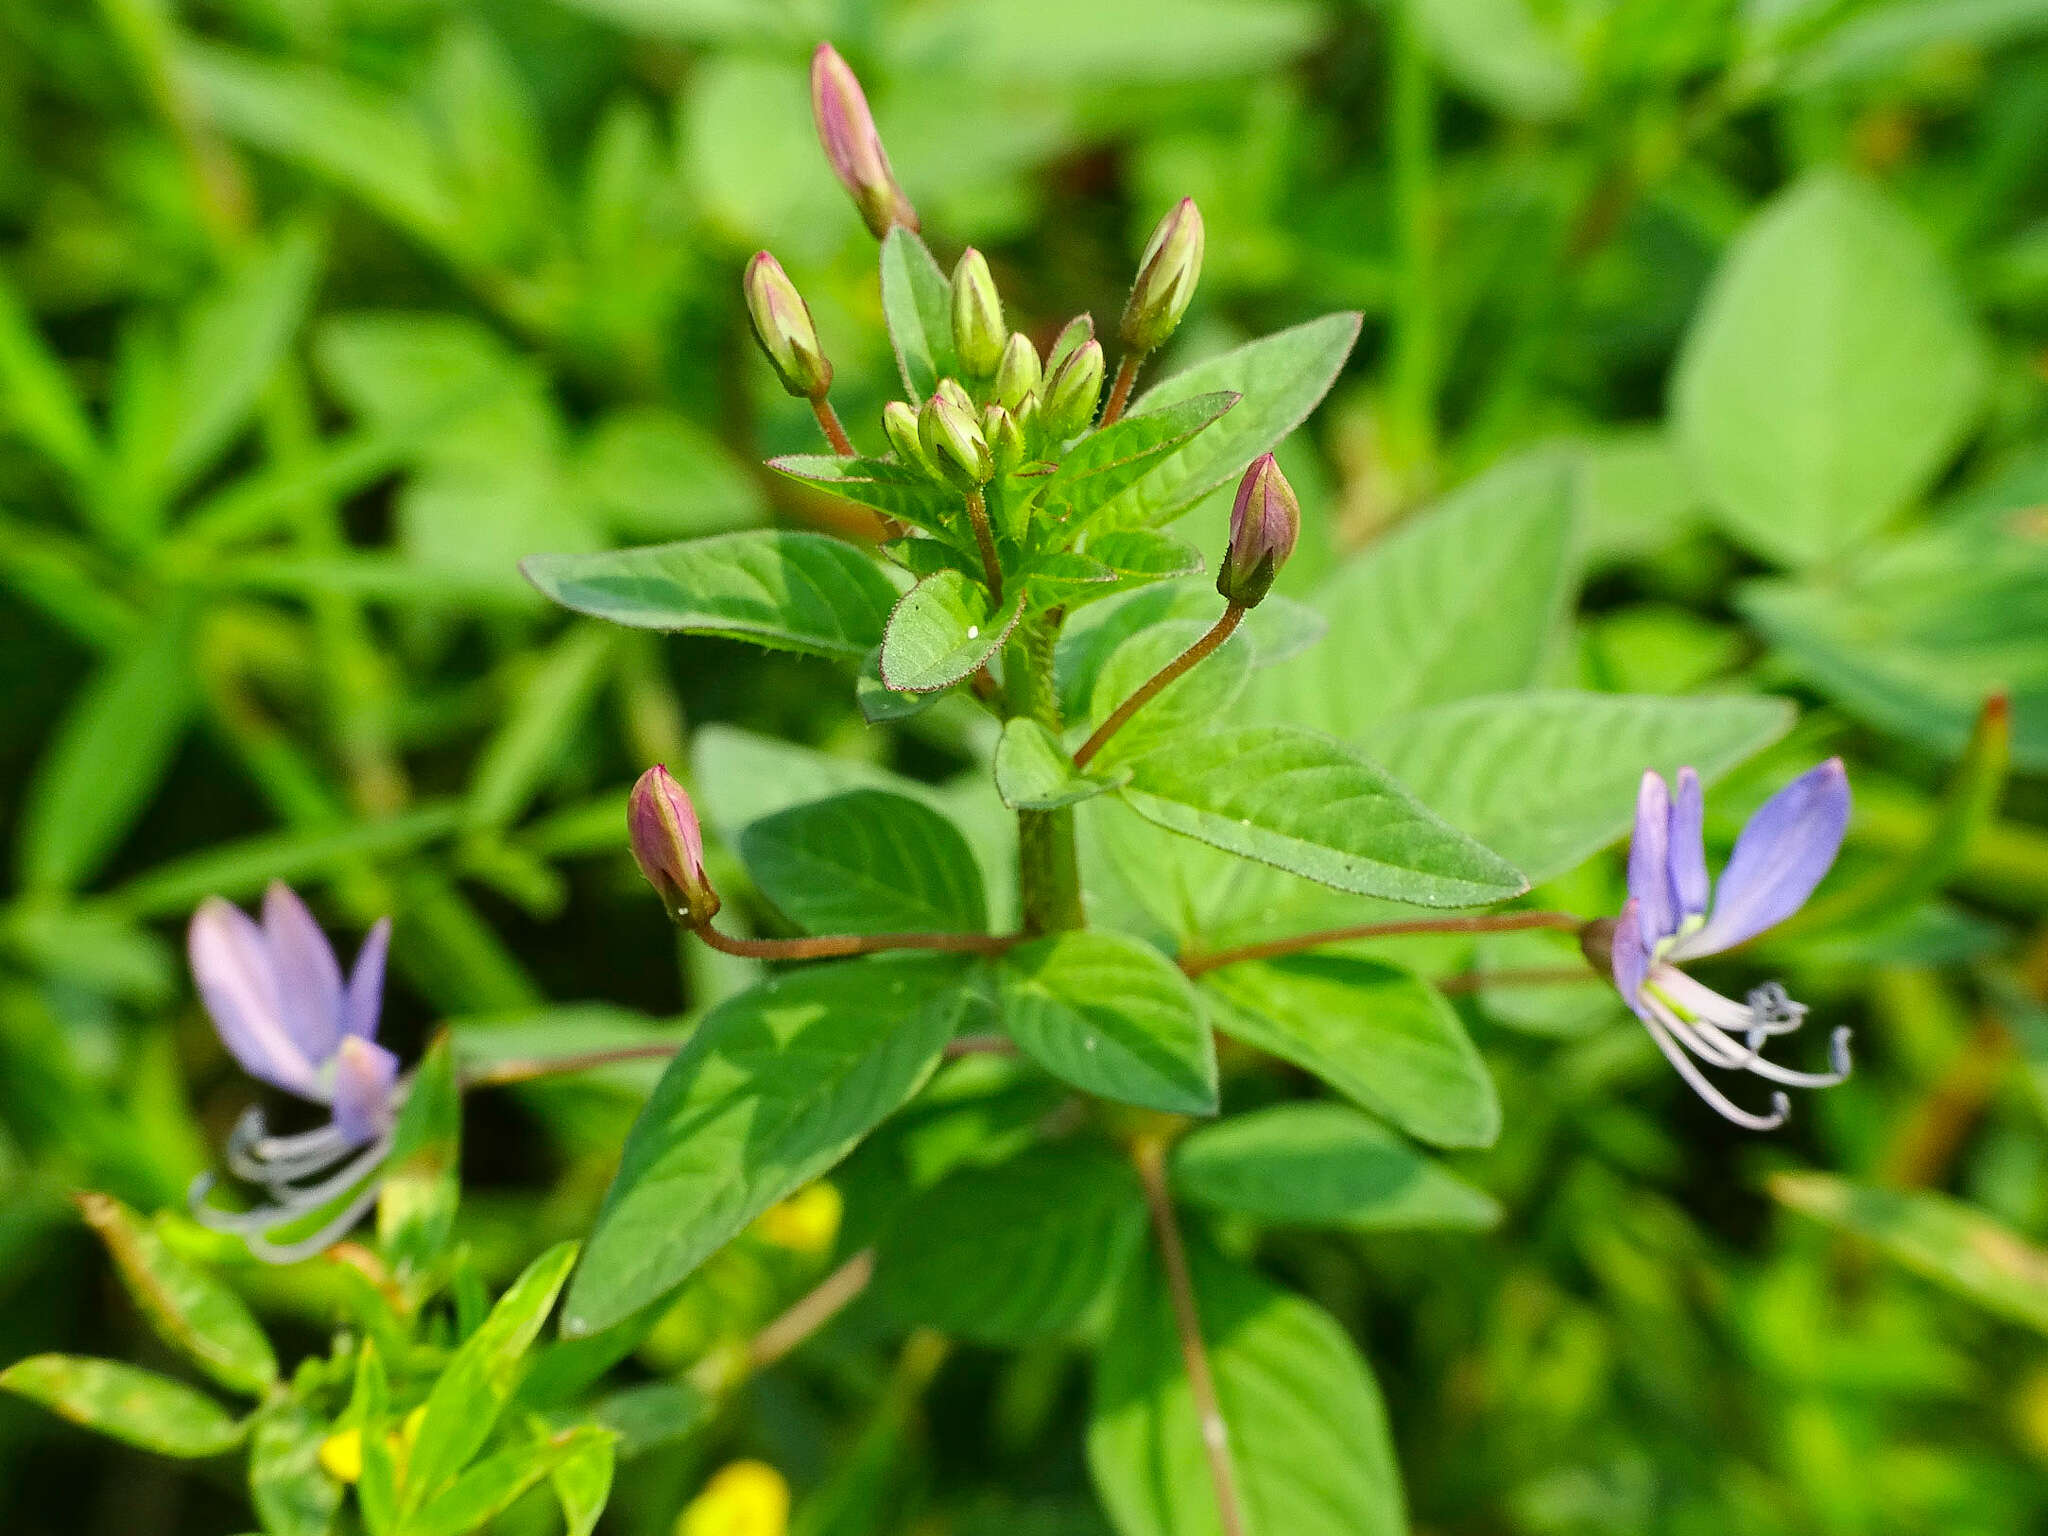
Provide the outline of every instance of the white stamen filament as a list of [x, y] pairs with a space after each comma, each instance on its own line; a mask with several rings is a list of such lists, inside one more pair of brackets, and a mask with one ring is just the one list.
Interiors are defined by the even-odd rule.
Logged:
[[[1668, 964], [1658, 963], [1644, 983], [1639, 999], [1652, 1017], [1644, 1019], [1655, 1040], [1699, 1094], [1728, 1119], [1759, 1129], [1773, 1128], [1734, 1106], [1699, 1074], [1687, 1054], [1716, 1069], [1747, 1072], [1771, 1082], [1793, 1087], [1820, 1088], [1836, 1085], [1850, 1074], [1849, 1029], [1838, 1028], [1830, 1038], [1830, 1071], [1805, 1073], [1765, 1060], [1760, 1052], [1768, 1037], [1797, 1029], [1808, 1010], [1788, 997], [1779, 983], [1769, 983], [1750, 992], [1747, 1007], [1717, 993]], [[1784, 1100], [1783, 1094], [1774, 1096], [1774, 1105]]]
[[1752, 1130], [1769, 1131], [1780, 1127], [1789, 1116], [1790, 1098], [1782, 1091], [1773, 1092], [1770, 1116], [1761, 1116], [1742, 1109], [1727, 1098], [1710, 1082], [1655, 1015], [1665, 1010], [1653, 1007], [1650, 1016], [1643, 1019], [1646, 1030], [1672, 1065], [1703, 1100], [1725, 1119]]

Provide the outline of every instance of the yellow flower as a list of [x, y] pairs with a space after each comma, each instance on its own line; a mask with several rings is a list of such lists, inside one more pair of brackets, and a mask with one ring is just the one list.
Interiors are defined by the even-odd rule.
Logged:
[[744, 1460], [728, 1465], [713, 1476], [678, 1519], [675, 1536], [787, 1536], [790, 1495], [786, 1481], [776, 1469], [760, 1461]]
[[360, 1429], [352, 1427], [331, 1435], [322, 1441], [318, 1453], [319, 1464], [331, 1477], [344, 1484], [353, 1484], [360, 1479], [362, 1472], [362, 1435]]
[[829, 1250], [836, 1239], [843, 1211], [843, 1198], [833, 1184], [820, 1182], [809, 1186], [763, 1212], [757, 1220], [755, 1230], [762, 1241], [806, 1255], [819, 1255]]

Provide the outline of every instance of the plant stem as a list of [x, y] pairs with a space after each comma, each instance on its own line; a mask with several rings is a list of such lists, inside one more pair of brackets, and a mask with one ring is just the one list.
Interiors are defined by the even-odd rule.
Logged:
[[1107, 741], [1140, 710], [1168, 686], [1222, 645], [1236, 629], [1248, 610], [1233, 602], [1228, 605], [1216, 624], [1139, 688], [1105, 719], [1074, 755], [1075, 767], [1085, 767]]
[[1016, 944], [1019, 936], [1000, 936], [974, 933], [912, 932], [834, 935], [781, 939], [748, 939], [721, 934], [707, 922], [694, 928], [698, 936], [714, 949], [730, 955], [763, 960], [818, 960], [903, 950], [918, 950], [999, 955]]
[[1199, 1313], [1185, 1251], [1166, 1178], [1164, 1143], [1156, 1137], [1144, 1137], [1133, 1146], [1133, 1157], [1141, 1180], [1164, 1267], [1175, 1324], [1215, 1496], [1222, 1536], [1243, 1536], [1244, 1528], [1228, 1441], [1228, 1427], [1222, 1415], [1201, 1332]]
[[461, 1081], [465, 1089], [523, 1083], [547, 1077], [597, 1069], [607, 1066], [646, 1060], [667, 1060], [681, 1048], [680, 1040], [588, 1051], [556, 1057], [539, 1057], [507, 1059], [463, 1074]]
[[1098, 424], [1105, 427], [1120, 419], [1127, 404], [1146, 354], [1139, 352], [1127, 353], [1121, 360], [1108, 401]]
[[1231, 964], [1279, 957], [1349, 940], [1415, 935], [1488, 933], [1542, 929], [1577, 932], [1584, 924], [1572, 914], [1550, 911], [1520, 911], [1491, 914], [1410, 920], [1335, 928], [1202, 954], [1181, 956], [1180, 968], [1191, 977]]
[[707, 1396], [716, 1396], [737, 1386], [750, 1375], [778, 1363], [823, 1328], [863, 1292], [873, 1277], [875, 1253], [870, 1247], [854, 1254], [735, 1351], [718, 1350], [701, 1358], [688, 1374], [689, 1383]]
[[837, 454], [844, 457], [853, 457], [857, 453], [827, 395], [820, 394], [811, 398], [811, 404], [819, 426]]
[[966, 510], [981, 557], [992, 608], [1001, 606], [1003, 590], [1003, 579], [982, 490], [978, 486], [966, 492]]
[[1460, 994], [1474, 992], [1490, 987], [1550, 985], [1581, 983], [1597, 978], [1597, 973], [1583, 966], [1577, 967], [1531, 968], [1465, 972], [1437, 978], [1433, 983], [1437, 991], [1448, 994]]
[[[1023, 929], [1029, 935], [1077, 929], [1085, 924], [1072, 808], [1019, 812], [1019, 874]], [[1053, 671], [1056, 630], [1050, 616], [1028, 616], [1018, 626], [1004, 655], [1007, 715], [1035, 719], [1057, 737], [1063, 726]]]

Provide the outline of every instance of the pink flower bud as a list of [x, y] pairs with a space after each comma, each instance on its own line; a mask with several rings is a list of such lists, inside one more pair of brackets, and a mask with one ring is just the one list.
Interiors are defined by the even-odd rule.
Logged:
[[917, 214], [896, 182], [860, 82], [841, 56], [827, 43], [820, 43], [814, 53], [811, 82], [814, 114], [820, 139], [833, 171], [851, 195], [868, 228], [877, 239], [885, 237], [892, 226], [900, 224], [915, 232], [920, 228]]
[[663, 765], [655, 765], [641, 776], [630, 795], [628, 821], [631, 850], [642, 872], [676, 920], [694, 927], [710, 921], [721, 904], [705, 873], [700, 823], [688, 795]]
[[1217, 590], [1230, 603], [1247, 608], [1256, 606], [1269, 591], [1278, 572], [1295, 548], [1300, 526], [1299, 501], [1270, 452], [1254, 461], [1243, 476], [1232, 510], [1229, 545], [1218, 576]]
[[795, 397], [821, 399], [829, 389], [833, 370], [820, 345], [807, 304], [772, 254], [761, 250], [749, 262], [743, 282], [744, 295], [756, 339], [786, 390]]

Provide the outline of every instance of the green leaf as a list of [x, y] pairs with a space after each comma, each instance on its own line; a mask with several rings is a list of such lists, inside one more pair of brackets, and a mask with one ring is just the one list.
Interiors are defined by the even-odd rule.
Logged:
[[270, 1344], [244, 1302], [223, 1283], [169, 1247], [156, 1230], [142, 1224], [133, 1211], [111, 1196], [87, 1192], [77, 1199], [84, 1217], [103, 1240], [128, 1290], [157, 1334], [226, 1388], [251, 1395], [263, 1394], [278, 1378], [277, 1360]]
[[669, 1380], [644, 1383], [607, 1394], [589, 1406], [589, 1415], [598, 1425], [612, 1431], [618, 1459], [627, 1459], [682, 1440], [709, 1422], [716, 1408], [713, 1400], [686, 1382]]
[[1121, 580], [1160, 580], [1201, 573], [1206, 565], [1199, 549], [1186, 541], [1156, 529], [1111, 529], [1095, 534], [1086, 542], [1086, 557], [1105, 565]]
[[1263, 717], [1309, 726], [1351, 740], [1393, 715], [1477, 695], [1518, 690], [1535, 682], [1572, 592], [1571, 472], [1568, 463], [1549, 453], [1509, 460], [1356, 555], [1317, 589], [1311, 605], [1329, 620], [1328, 638], [1304, 660], [1261, 678], [1251, 698]]
[[840, 499], [911, 524], [945, 538], [951, 536], [964, 517], [963, 496], [935, 482], [923, 472], [890, 461], [817, 455], [787, 455], [769, 461], [769, 467], [784, 475]]
[[951, 283], [917, 234], [899, 225], [891, 228], [881, 247], [880, 268], [884, 315], [908, 399], [917, 404], [929, 396], [941, 378], [958, 376], [961, 368], [954, 347], [951, 323]]
[[1673, 698], [1540, 691], [1471, 699], [1385, 720], [1366, 734], [1366, 748], [1405, 783], [1427, 784], [1432, 810], [1511, 862], [1535, 884], [1557, 877], [1625, 833], [1632, 824], [1637, 790], [1646, 767], [1673, 776], [1681, 765], [1692, 765], [1708, 784], [1783, 736], [1793, 723], [1794, 709], [1782, 700], [1744, 696]]
[[2048, 617], [2048, 543], [2023, 531], [2024, 498], [2039, 487], [2024, 484], [1988, 504], [1982, 513], [1888, 545], [1841, 577], [1808, 583], [1750, 582], [1737, 591], [1737, 604], [1796, 672], [1864, 722], [1953, 756], [1963, 751], [1985, 698], [2004, 692], [2013, 708], [2013, 760], [2022, 770], [2048, 771], [2048, 650], [2039, 641]]
[[63, 364], [41, 336], [12, 285], [0, 279], [0, 418], [74, 480], [89, 499], [103, 469], [101, 448], [77, 390]]
[[631, 542], [702, 537], [764, 522], [766, 507], [752, 470], [704, 428], [679, 414], [649, 405], [613, 411], [598, 423], [577, 454], [576, 478], [579, 494], [614, 533]]
[[539, 657], [511, 694], [511, 706], [479, 754], [472, 777], [466, 820], [470, 830], [500, 829], [512, 824], [541, 792], [583, 725], [585, 715], [608, 676], [619, 638], [613, 631], [573, 628]]
[[1305, 420], [1328, 391], [1347, 358], [1361, 326], [1361, 315], [1347, 312], [1328, 315], [1250, 343], [1196, 365], [1146, 391], [1133, 406], [1133, 413], [1152, 413], [1210, 392], [1229, 391], [1244, 399], [1215, 429], [1201, 434], [1157, 466], [1118, 502], [1117, 519], [1124, 524], [1163, 525], [1205, 495], [1241, 474], [1246, 464], [1275, 446]]
[[1577, 59], [1553, 27], [1542, 24], [1528, 0], [1422, 0], [1416, 10], [1416, 22], [1430, 52], [1458, 85], [1498, 111], [1531, 121], [1552, 121], [1569, 115], [1578, 104], [1585, 82]]
[[[1244, 689], [1252, 668], [1253, 644], [1239, 633], [1231, 635], [1220, 647], [1146, 703], [1105, 745], [1097, 761], [1122, 764], [1160, 747], [1182, 731], [1201, 731], [1231, 717], [1230, 708]], [[1111, 655], [1095, 681], [1088, 718], [1099, 724], [1213, 627], [1214, 620], [1177, 620], [1159, 623], [1133, 636]]]
[[309, 229], [291, 229], [272, 249], [256, 255], [219, 290], [196, 304], [186, 319], [173, 368], [173, 417], [168, 423], [151, 476], [161, 494], [170, 495], [184, 488], [218, 459], [244, 425], [297, 335], [311, 301], [321, 259], [320, 246]]
[[1985, 1215], [1944, 1196], [1857, 1185], [1831, 1175], [1815, 1173], [1779, 1173], [1768, 1180], [1769, 1190], [1778, 1201], [1834, 1228], [1869, 1240], [1885, 1255], [1916, 1274], [1996, 1314], [2048, 1334], [2048, 1253]]
[[800, 928], [813, 933], [986, 932], [987, 916], [982, 872], [959, 829], [937, 811], [915, 800], [875, 790], [856, 790], [792, 808], [750, 823], [740, 838], [739, 853], [764, 897]]
[[1027, 717], [1017, 716], [1006, 722], [993, 759], [996, 788], [1005, 805], [1018, 810], [1048, 810], [1076, 804], [1112, 790], [1129, 779], [1128, 768], [1109, 774], [1091, 774], [1076, 768], [1070, 754], [1045, 726]]
[[151, 624], [140, 636], [108, 658], [75, 699], [54, 734], [27, 791], [19, 846], [21, 882], [32, 890], [65, 891], [77, 889], [100, 870], [147, 807], [171, 764], [200, 701], [192, 654], [192, 617], [180, 607]]
[[1801, 567], [1833, 561], [1919, 497], [1956, 451], [1982, 411], [1988, 379], [1986, 352], [1953, 281], [1925, 236], [1875, 187], [1826, 170], [1810, 176], [1776, 199], [1732, 247], [1688, 334], [1674, 375], [1671, 405], [1678, 441], [1729, 534], [1779, 564]]
[[248, 1481], [251, 1500], [268, 1536], [328, 1536], [343, 1497], [343, 1487], [319, 1465], [319, 1450], [332, 1427], [299, 1398], [286, 1397], [258, 1412], [251, 1435]]
[[1038, 1147], [991, 1168], [963, 1168], [899, 1207], [879, 1243], [873, 1293], [878, 1303], [905, 1323], [928, 1325], [980, 1344], [1009, 1345], [1068, 1334], [1088, 1320], [1119, 1280], [1143, 1237], [1147, 1212], [1131, 1165], [1097, 1148]]
[[[1064, 628], [1057, 647], [1055, 667], [1063, 710], [1072, 718], [1087, 712], [1102, 665], [1133, 636], [1153, 626], [1176, 621], [1214, 622], [1219, 615], [1219, 600], [1212, 582], [1180, 581], [1122, 594]], [[1293, 659], [1320, 641], [1329, 627], [1323, 617], [1305, 605], [1271, 594], [1240, 623], [1239, 638], [1251, 643], [1253, 667], [1259, 671]]]
[[1133, 414], [1082, 439], [1060, 459], [1059, 468], [1039, 490], [1040, 515], [1058, 522], [1063, 541], [1081, 532], [1099, 512], [1110, 522], [1121, 521], [1117, 499], [1169, 454], [1227, 415], [1240, 402], [1240, 394], [1228, 390], [1198, 395]]
[[1414, 1137], [1435, 1145], [1462, 1147], [1491, 1146], [1500, 1131], [1500, 1105], [1483, 1060], [1448, 1002], [1421, 978], [1381, 962], [1334, 956], [1305, 956], [1226, 966], [1203, 978], [1204, 997], [1224, 1006], [1216, 1026], [1245, 1043], [1286, 1059]]
[[194, 1459], [219, 1455], [239, 1445], [247, 1429], [211, 1398], [165, 1376], [113, 1361], [56, 1354], [42, 1354], [21, 1359], [0, 1373], [0, 1388], [37, 1403], [74, 1423], [134, 1446], [171, 1457]]
[[401, 1522], [397, 1536], [468, 1536], [485, 1528], [492, 1519], [511, 1507], [526, 1491], [572, 1462], [609, 1449], [611, 1437], [606, 1430], [587, 1427], [565, 1430], [537, 1442], [509, 1446], [476, 1463], [423, 1508]]
[[432, 1387], [404, 1466], [400, 1508], [402, 1514], [422, 1510], [456, 1479], [485, 1445], [518, 1381], [526, 1353], [534, 1343], [577, 1257], [576, 1244], [561, 1242], [533, 1261], [497, 1302], [480, 1326], [453, 1354]]
[[452, 1046], [445, 1034], [435, 1040], [413, 1074], [410, 1090], [398, 1116], [376, 1209], [379, 1248], [399, 1276], [416, 1279], [432, 1272], [448, 1247], [460, 1194], [461, 1103]]
[[[1403, 1536], [1408, 1526], [1384, 1405], [1374, 1378], [1343, 1328], [1324, 1311], [1194, 1243], [1189, 1256], [1199, 1319], [1242, 1508], [1243, 1536]], [[1090, 1471], [1119, 1536], [1223, 1536], [1201, 1425], [1188, 1383], [1171, 1304], [1156, 1264], [1134, 1265], [1118, 1301], [1113, 1330], [1097, 1355], [1093, 1408], [1086, 1441]]]
[[919, 694], [890, 690], [882, 680], [880, 672], [880, 648], [876, 647], [864, 657], [855, 684], [856, 703], [864, 719], [871, 724], [885, 724], [913, 717], [924, 712], [938, 702], [940, 695], [936, 693]]
[[889, 617], [881, 651], [880, 668], [885, 687], [902, 692], [929, 692], [953, 686], [986, 664], [1002, 646], [1021, 615], [1025, 594], [1021, 583], [998, 612], [991, 612], [987, 588], [957, 570], [945, 569], [921, 581], [906, 594]]
[[1322, 1102], [1278, 1105], [1199, 1128], [1175, 1148], [1172, 1167], [1174, 1189], [1190, 1201], [1279, 1223], [1370, 1231], [1418, 1228], [1485, 1229], [1500, 1218], [1499, 1204], [1421, 1155], [1375, 1121], [1344, 1106]]
[[883, 569], [871, 556], [847, 542], [815, 533], [751, 530], [668, 545], [584, 555], [534, 555], [521, 564], [526, 576], [544, 595], [573, 610], [631, 627], [736, 638], [771, 648], [855, 660], [878, 643], [898, 593]]
[[1213, 1114], [1217, 1103], [1217, 1074], [1213, 1041], [1199, 1012], [1191, 985], [1172, 962], [1148, 945], [1124, 935], [1107, 932], [1074, 932], [1038, 939], [1011, 950], [998, 965], [998, 984], [1004, 1026], [1024, 1053], [1059, 1078], [1098, 1096], [1173, 1113]]
[[563, 1458], [555, 1464], [549, 1476], [564, 1516], [565, 1536], [591, 1536], [609, 1499], [618, 1453], [616, 1435], [584, 1433], [578, 1436]]
[[567, 1303], [563, 1332], [572, 1337], [597, 1331], [668, 1292], [764, 1209], [836, 1164], [879, 1122], [914, 1094], [937, 1065], [944, 1047], [980, 998], [963, 983], [960, 963], [933, 957], [896, 956], [812, 968], [766, 981], [715, 1008], [672, 1063], [632, 1130]]
[[1133, 778], [1121, 795], [1139, 814], [1161, 827], [1342, 890], [1428, 906], [1465, 907], [1500, 901], [1525, 891], [1528, 883], [1503, 860], [1442, 821], [1381, 770], [1340, 743], [1312, 732], [1272, 726], [1215, 730], [1205, 735], [1185, 735], [1131, 763]]

